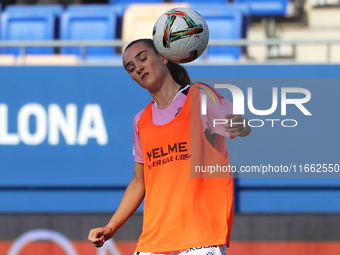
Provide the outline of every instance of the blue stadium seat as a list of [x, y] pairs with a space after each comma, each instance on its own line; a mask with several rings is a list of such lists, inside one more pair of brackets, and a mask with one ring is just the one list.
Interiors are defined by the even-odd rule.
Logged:
[[177, 3], [181, 2], [185, 2], [191, 4], [206, 4], [210, 3], [215, 4], [215, 3], [220, 4], [227, 4], [228, 1], [226, 0], [208, 0], [210, 1], [204, 0], [173, 0], [171, 1]]
[[[11, 10], [9, 11], [5, 10], [1, 16], [1, 40], [51, 40], [55, 39], [56, 21], [56, 15], [52, 12], [38, 10], [35, 8], [31, 8], [27, 7], [15, 11]], [[29, 47], [26, 51], [27, 54], [53, 54], [54, 52], [53, 47]], [[1, 54], [10, 54], [19, 55], [19, 51], [20, 51], [18, 47], [1, 47]]]
[[63, 11], [63, 6], [58, 4], [53, 4], [49, 5], [7, 5], [5, 9], [6, 12], [14, 12], [29, 11], [40, 12], [38, 11], [52, 13], [58, 17], [60, 17], [60, 16]]
[[254, 16], [285, 16], [287, 13], [288, 0], [237, 0], [233, 1], [236, 3], [240, 3], [249, 4], [251, 10], [251, 14]]
[[[115, 8], [108, 6], [98, 6], [93, 5], [89, 6], [71, 6], [62, 14], [61, 21], [61, 40], [111, 40], [116, 39], [117, 17], [117, 11]], [[111, 47], [87, 47], [87, 57], [114, 57], [115, 52], [115, 48]], [[75, 54], [81, 57], [81, 49], [78, 47], [61, 47], [61, 54]]]
[[161, 0], [109, 0], [109, 3], [112, 4], [124, 4], [141, 3], [162, 3], [165, 1]]
[[122, 16], [124, 11], [124, 6], [121, 4], [88, 4], [80, 5], [72, 4], [67, 6], [67, 11], [73, 11], [71, 12], [78, 11], [82, 12], [101, 11], [106, 11], [111, 10], [117, 14], [117, 15]]
[[[212, 11], [212, 9], [203, 8], [201, 9], [197, 7], [195, 10], [203, 16], [206, 21], [209, 28], [209, 33], [210, 39], [240, 39], [242, 36], [242, 11], [234, 9], [222, 9], [217, 12]], [[207, 50], [208, 58], [211, 59], [239, 59], [241, 55], [241, 46], [209, 46]]]
[[59, 39], [59, 31], [60, 17], [64, 9], [62, 5], [58, 4], [52, 4], [48, 5], [7, 5], [5, 11], [13, 13], [14, 12], [21, 12], [28, 13], [32, 12], [37, 13], [52, 13], [55, 17], [55, 22], [54, 35], [55, 39]]
[[72, 5], [68, 5], [67, 10], [72, 11], [88, 12], [92, 12], [94, 10], [99, 11], [97, 10], [105, 11], [112, 10], [117, 15], [116, 24], [116, 29], [115, 38], [120, 39], [121, 39], [122, 31], [122, 22], [125, 9], [127, 8], [129, 4], [94, 4], [78, 5], [70, 4]]
[[211, 14], [219, 14], [224, 12], [228, 10], [236, 10], [241, 11], [242, 15], [242, 38], [247, 38], [247, 33], [250, 26], [251, 20], [251, 12], [250, 8], [248, 4], [213, 4], [215, 3], [209, 4], [204, 4], [196, 3], [198, 4], [193, 4], [192, 3], [191, 8], [195, 10], [199, 13], [203, 11], [205, 15], [209, 12], [211, 12]]
[[[241, 31], [242, 29], [241, 38], [246, 40], [248, 31], [251, 23], [251, 12], [250, 8], [248, 4], [203, 4], [197, 3], [199, 4], [193, 4], [192, 3], [191, 8], [199, 12], [202, 11], [206, 14], [210, 11], [213, 15], [222, 13], [228, 10], [233, 10], [240, 11], [242, 15], [242, 25]], [[247, 48], [248, 47], [242, 46], [241, 48], [243, 54], [248, 55]]]

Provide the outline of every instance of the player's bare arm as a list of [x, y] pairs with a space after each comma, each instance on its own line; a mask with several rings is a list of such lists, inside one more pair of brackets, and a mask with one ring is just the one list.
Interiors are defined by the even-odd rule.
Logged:
[[104, 227], [96, 228], [89, 231], [88, 239], [94, 246], [99, 247], [103, 245], [105, 241], [113, 237], [116, 232], [136, 210], [144, 199], [145, 192], [144, 179], [144, 165], [139, 163], [135, 162], [135, 166], [133, 179], [128, 186], [124, 194], [119, 206], [117, 210], [112, 217], [109, 223]]

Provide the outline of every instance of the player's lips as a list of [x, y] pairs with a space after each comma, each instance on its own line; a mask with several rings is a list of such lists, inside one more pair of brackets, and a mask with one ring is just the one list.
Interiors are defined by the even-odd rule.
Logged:
[[142, 80], [143, 80], [150, 74], [148, 73], [144, 73], [142, 76]]

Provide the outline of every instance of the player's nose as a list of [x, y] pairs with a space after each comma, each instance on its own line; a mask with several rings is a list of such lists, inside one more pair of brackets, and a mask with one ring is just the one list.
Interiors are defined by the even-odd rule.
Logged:
[[144, 69], [144, 67], [141, 63], [137, 63], [135, 68], [136, 68], [137, 73], [141, 73]]

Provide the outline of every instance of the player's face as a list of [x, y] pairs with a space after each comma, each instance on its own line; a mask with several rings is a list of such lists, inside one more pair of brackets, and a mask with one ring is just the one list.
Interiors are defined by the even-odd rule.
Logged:
[[165, 78], [169, 73], [166, 66], [167, 60], [157, 53], [143, 42], [140, 42], [133, 45], [126, 50], [123, 57], [123, 63], [126, 70], [135, 81], [141, 86], [151, 91], [157, 91], [161, 86]]

